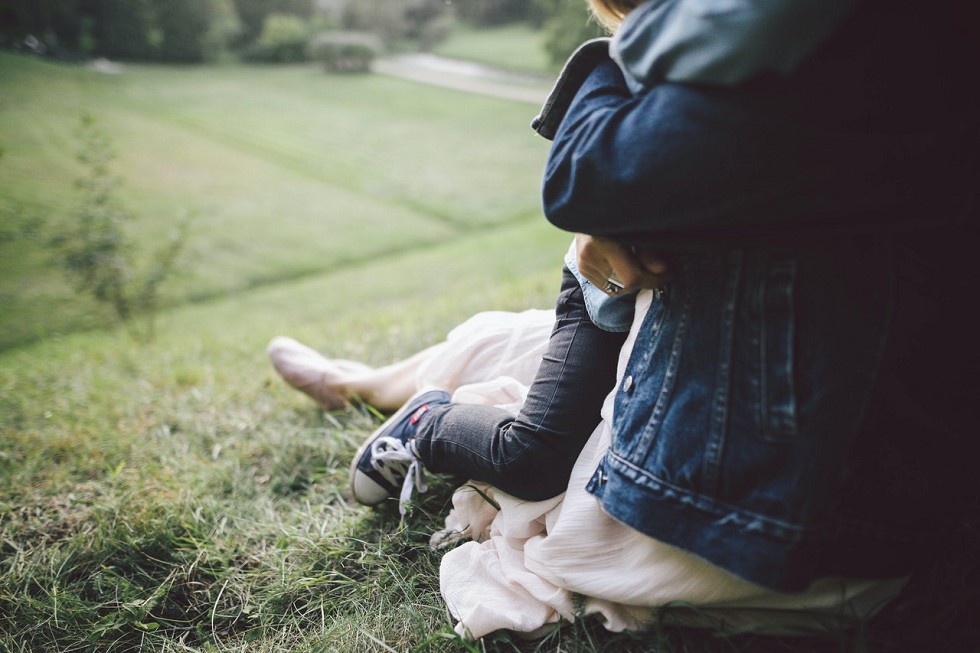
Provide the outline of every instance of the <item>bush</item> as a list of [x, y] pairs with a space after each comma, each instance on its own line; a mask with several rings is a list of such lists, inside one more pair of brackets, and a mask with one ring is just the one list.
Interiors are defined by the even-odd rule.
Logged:
[[310, 49], [310, 58], [323, 63], [327, 70], [334, 72], [366, 72], [370, 70], [371, 62], [384, 51], [381, 41], [376, 35], [362, 32], [340, 31], [342, 32], [325, 32], [318, 35], [313, 39]]
[[305, 61], [307, 57], [307, 47], [309, 39], [309, 31], [303, 20], [298, 16], [287, 14], [270, 14], [265, 18], [261, 34], [255, 43], [246, 53], [246, 58], [253, 61], [259, 61], [271, 63], [287, 63]]
[[303, 20], [309, 20], [314, 14], [312, 0], [231, 0], [241, 22], [240, 45], [256, 41], [262, 33], [266, 19], [270, 14], [291, 15], [296, 16]]
[[81, 148], [78, 158], [89, 170], [88, 175], [77, 182], [82, 198], [70, 221], [57, 227], [49, 243], [75, 289], [110, 307], [119, 321], [136, 337], [145, 342], [153, 338], [161, 285], [173, 275], [180, 254], [186, 244], [188, 220], [181, 221], [169, 239], [150, 253], [147, 264], [137, 266], [138, 257], [133, 243], [125, 233], [124, 226], [133, 216], [122, 208], [115, 195], [115, 190], [121, 181], [110, 172], [110, 164], [114, 157], [108, 138], [96, 125], [92, 115], [83, 114], [78, 131]]

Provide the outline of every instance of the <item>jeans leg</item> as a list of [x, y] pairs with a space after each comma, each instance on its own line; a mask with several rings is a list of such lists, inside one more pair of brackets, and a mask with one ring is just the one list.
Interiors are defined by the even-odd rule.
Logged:
[[556, 309], [556, 322], [548, 347], [523, 407], [516, 418], [506, 410], [480, 405], [455, 404], [433, 408], [420, 423], [416, 437], [417, 450], [426, 468], [436, 473], [448, 473], [490, 483], [514, 496], [529, 500], [545, 499], [564, 491], [573, 464], [600, 419], [600, 410], [604, 399], [614, 384], [618, 354], [627, 334], [606, 332], [595, 326], [588, 317], [581, 289], [574, 277], [565, 269]]

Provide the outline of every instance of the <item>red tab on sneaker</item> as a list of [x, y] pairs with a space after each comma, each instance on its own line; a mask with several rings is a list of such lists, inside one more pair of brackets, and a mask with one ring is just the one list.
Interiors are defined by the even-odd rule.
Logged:
[[429, 409], [429, 404], [424, 404], [417, 409], [412, 415], [409, 421], [410, 425], [415, 425]]

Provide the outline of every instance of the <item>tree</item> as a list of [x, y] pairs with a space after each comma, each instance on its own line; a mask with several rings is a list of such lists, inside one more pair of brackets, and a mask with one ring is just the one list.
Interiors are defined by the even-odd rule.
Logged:
[[280, 14], [296, 16], [302, 19], [309, 19], [313, 13], [313, 0], [233, 0], [236, 10], [241, 22], [241, 43], [251, 43], [258, 39], [263, 31], [266, 18], [272, 14]]
[[183, 63], [196, 63], [204, 60], [206, 38], [210, 30], [211, 12], [211, 2], [198, 0], [156, 0], [158, 14], [156, 26], [160, 34], [159, 58], [164, 61]]
[[208, 31], [203, 40], [204, 59], [208, 61], [214, 61], [234, 43], [238, 40], [242, 31], [242, 24], [232, 0], [211, 0], [210, 7], [210, 17]]
[[451, 15], [444, 0], [403, 0], [397, 3], [390, 0], [357, 0], [348, 4], [342, 16], [342, 25], [345, 30], [376, 33], [387, 45], [400, 41], [412, 41], [426, 49], [431, 48], [434, 44], [448, 35]]
[[178, 62], [198, 62], [206, 59], [225, 46], [238, 30], [238, 19], [231, 0], [0, 0], [0, 14], [4, 19], [1, 34], [19, 39], [31, 35], [39, 39], [47, 52], [62, 56], [73, 54], [92, 55], [123, 59], [160, 60]]
[[81, 37], [84, 29], [84, 14], [81, 0], [0, 0], [0, 36], [10, 39], [19, 39], [31, 34], [42, 41], [48, 51], [58, 54], [79, 49]]
[[603, 29], [593, 20], [584, 0], [534, 0], [533, 3], [540, 14], [551, 16], [543, 23], [546, 34], [545, 48], [552, 63], [559, 67], [579, 45], [587, 40], [604, 34]]
[[533, 3], [526, 0], [456, 0], [455, 6], [458, 16], [469, 23], [478, 26], [490, 26], [529, 20], [534, 12]]
[[131, 59], [154, 59], [158, 56], [163, 37], [157, 23], [157, 11], [151, 0], [94, 0], [91, 6], [91, 36], [93, 44], [93, 54], [112, 58]]
[[310, 36], [307, 24], [296, 15], [274, 13], [266, 16], [260, 36], [248, 50], [247, 55], [251, 60], [275, 63], [286, 63], [306, 60], [307, 46]]

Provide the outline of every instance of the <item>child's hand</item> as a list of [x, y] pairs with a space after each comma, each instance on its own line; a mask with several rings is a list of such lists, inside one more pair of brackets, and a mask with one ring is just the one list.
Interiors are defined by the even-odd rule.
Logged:
[[581, 274], [592, 283], [612, 295], [644, 288], [652, 289], [661, 287], [665, 283], [667, 275], [667, 265], [663, 260], [646, 253], [636, 254], [628, 247], [608, 238], [583, 234], [576, 234], [577, 263]]

